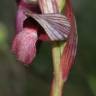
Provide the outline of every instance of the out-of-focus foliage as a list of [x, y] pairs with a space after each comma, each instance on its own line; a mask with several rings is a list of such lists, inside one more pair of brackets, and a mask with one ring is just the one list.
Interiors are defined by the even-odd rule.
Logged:
[[[10, 52], [12, 40], [14, 36], [15, 32], [15, 26], [14, 28], [16, 9], [16, 5], [15, 0], [0, 0], [0, 96], [49, 96], [50, 83], [52, 78], [52, 68], [51, 51], [51, 47], [49, 43], [42, 43], [40, 46], [39, 51], [37, 57], [33, 63], [33, 65], [27, 66], [25, 66], [18, 61], [17, 61], [15, 56]], [[71, 71], [69, 78], [64, 87], [64, 96], [96, 96], [96, 69], [95, 71], [96, 65], [96, 58], [95, 60], [96, 54], [96, 36], [95, 38], [96, 32], [96, 23], [96, 0], [73, 0], [74, 9], [77, 22], [78, 31], [79, 39], [78, 49], [76, 63]]]

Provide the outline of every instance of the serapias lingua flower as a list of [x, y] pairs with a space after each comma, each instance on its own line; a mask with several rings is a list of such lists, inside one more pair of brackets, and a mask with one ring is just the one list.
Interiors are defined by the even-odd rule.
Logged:
[[66, 40], [70, 31], [70, 23], [67, 17], [61, 14], [56, 13], [52, 14], [43, 14], [39, 4], [37, 0], [34, 2], [29, 3], [24, 0], [19, 0], [18, 5], [17, 3], [18, 8], [16, 18], [16, 32], [17, 32], [15, 37], [13, 41], [12, 50], [16, 55], [18, 59], [24, 63], [29, 64], [32, 62], [36, 55], [36, 43], [39, 41], [37, 40], [47, 41], [51, 41]]

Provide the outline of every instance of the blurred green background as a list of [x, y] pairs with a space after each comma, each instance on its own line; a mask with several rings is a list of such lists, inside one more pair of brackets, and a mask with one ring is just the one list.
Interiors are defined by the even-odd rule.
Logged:
[[[15, 56], [11, 53], [10, 49], [11, 49], [12, 40], [15, 34], [15, 29], [14, 25], [15, 19], [16, 9], [16, 5], [15, 0], [0, 0], [0, 96], [49, 96], [50, 90], [50, 85], [52, 77], [52, 67], [51, 52], [51, 48], [50, 44], [46, 43], [42, 43], [38, 52], [37, 57], [34, 61], [32, 65], [28, 66], [25, 66], [18, 61]], [[77, 22], [78, 32], [79, 37], [78, 48], [76, 63], [71, 71], [69, 78], [64, 87], [63, 96], [96, 96], [96, 58], [96, 32], [96, 0], [73, 0], [73, 5]]]

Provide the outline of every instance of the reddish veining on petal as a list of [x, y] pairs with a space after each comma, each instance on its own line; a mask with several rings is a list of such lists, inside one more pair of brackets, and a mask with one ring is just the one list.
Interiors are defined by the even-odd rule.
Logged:
[[70, 1], [71, 0], [67, 0], [65, 10], [65, 14], [68, 18], [70, 20], [71, 24], [72, 28], [71, 26], [71, 31], [68, 38], [67, 43], [64, 49], [61, 60], [63, 74], [63, 78], [66, 82], [66, 80], [69, 74], [71, 68], [74, 62], [75, 56], [76, 56], [77, 44], [77, 31], [76, 27], [75, 20], [73, 13], [72, 8]]

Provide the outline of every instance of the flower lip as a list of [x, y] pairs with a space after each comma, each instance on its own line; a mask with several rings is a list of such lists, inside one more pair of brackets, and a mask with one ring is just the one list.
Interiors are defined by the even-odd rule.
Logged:
[[36, 53], [36, 43], [38, 38], [37, 34], [36, 30], [37, 32], [37, 30], [30, 28], [24, 28], [22, 31], [17, 34], [13, 41], [12, 49], [13, 53], [15, 53], [18, 59], [19, 60], [24, 63], [29, 64], [32, 62], [35, 57]]

